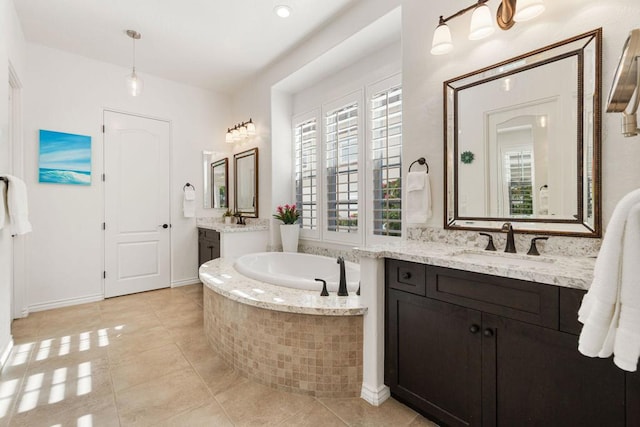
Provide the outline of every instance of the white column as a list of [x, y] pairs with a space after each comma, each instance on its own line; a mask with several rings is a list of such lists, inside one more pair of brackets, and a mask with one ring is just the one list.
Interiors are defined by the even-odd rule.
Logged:
[[361, 393], [361, 398], [377, 407], [390, 397], [390, 390], [384, 383], [384, 258], [370, 258], [360, 257], [361, 296], [363, 305], [369, 308], [364, 316], [363, 335], [363, 381]]

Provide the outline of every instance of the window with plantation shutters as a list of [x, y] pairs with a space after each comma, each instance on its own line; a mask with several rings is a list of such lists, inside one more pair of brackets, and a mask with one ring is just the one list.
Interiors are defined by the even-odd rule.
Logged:
[[302, 230], [317, 230], [318, 226], [318, 213], [317, 209], [318, 197], [317, 162], [317, 122], [315, 117], [294, 125], [294, 149], [295, 165], [294, 164], [295, 175], [296, 206], [300, 214], [300, 222]]
[[373, 235], [401, 237], [402, 223], [401, 219], [402, 207], [401, 197], [402, 191], [401, 171], [402, 133], [402, 90], [400, 86], [396, 86], [389, 89], [374, 93], [370, 99], [370, 150], [372, 169], [371, 179], [373, 224], [372, 231]]
[[325, 161], [326, 197], [326, 216], [327, 230], [331, 232], [344, 233], [357, 233], [359, 225], [358, 211], [359, 207], [359, 170], [358, 166], [359, 142], [359, 131], [358, 102], [353, 102], [336, 109], [328, 111], [324, 115]]

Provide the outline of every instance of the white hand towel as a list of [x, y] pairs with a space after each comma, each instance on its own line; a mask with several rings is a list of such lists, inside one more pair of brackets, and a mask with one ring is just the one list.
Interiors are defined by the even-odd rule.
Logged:
[[424, 172], [409, 172], [407, 176], [407, 190], [408, 192], [420, 190], [424, 189], [425, 183], [425, 176], [428, 175]]
[[196, 200], [195, 199], [195, 190], [193, 186], [189, 186], [185, 188], [184, 193], [184, 199], [188, 201]]
[[[608, 226], [602, 246], [595, 264], [593, 281], [588, 292], [583, 299], [578, 315], [578, 320], [584, 324], [579, 340], [578, 350], [586, 356], [595, 357], [608, 357], [613, 353], [616, 330], [620, 315], [620, 290], [622, 282], [622, 273], [624, 268], [631, 268], [634, 262], [628, 262], [626, 267], [623, 263], [623, 243], [626, 237], [627, 221], [632, 210], [636, 211], [634, 207], [640, 203], [640, 189], [627, 194], [617, 205]], [[633, 249], [631, 245], [628, 256], [637, 261], [640, 253], [633, 254]], [[638, 235], [628, 237], [638, 239]], [[636, 286], [640, 292], [640, 287]]]
[[28, 218], [28, 201], [26, 184], [19, 178], [9, 175], [4, 175], [9, 181], [7, 190], [7, 209], [9, 216], [9, 220], [12, 227], [12, 233], [18, 235], [25, 234], [33, 230]]
[[407, 176], [406, 205], [406, 217], [407, 223], [416, 224], [426, 223], [432, 214], [431, 202], [430, 179], [428, 173], [422, 171], [418, 172], [409, 172]]
[[640, 258], [640, 202], [632, 208], [628, 216], [623, 245], [621, 280], [618, 308], [619, 316], [613, 344], [614, 363], [620, 368], [627, 371], [636, 371], [638, 359], [640, 355], [640, 262], [637, 262]]
[[6, 214], [7, 196], [6, 191], [8, 184], [8, 182], [4, 181], [0, 182], [0, 230], [4, 227], [5, 223]]

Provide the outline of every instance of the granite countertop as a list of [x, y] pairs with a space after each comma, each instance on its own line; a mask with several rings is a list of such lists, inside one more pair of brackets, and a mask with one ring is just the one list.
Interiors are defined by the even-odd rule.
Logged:
[[197, 228], [204, 228], [214, 230], [223, 233], [251, 232], [260, 231], [269, 231], [269, 221], [261, 219], [245, 218], [247, 225], [230, 224], [226, 224], [217, 218], [197, 218], [196, 222]]
[[595, 264], [595, 257], [574, 257], [555, 255], [530, 256], [525, 254], [514, 254], [485, 251], [475, 248], [464, 247], [441, 243], [408, 241], [382, 245], [375, 245], [354, 249], [355, 254], [360, 257], [371, 258], [389, 258], [463, 270], [565, 287], [581, 289], [588, 289], [593, 279], [593, 271]]
[[363, 315], [368, 309], [362, 305], [360, 296], [337, 297], [334, 293], [327, 297], [321, 297], [319, 291], [315, 293], [311, 291], [294, 289], [278, 286], [251, 279], [238, 273], [233, 267], [233, 262], [227, 259], [219, 258], [208, 262], [202, 265], [199, 270], [199, 276], [204, 285], [210, 289], [226, 297], [239, 302], [257, 307], [284, 312], [330, 316]]

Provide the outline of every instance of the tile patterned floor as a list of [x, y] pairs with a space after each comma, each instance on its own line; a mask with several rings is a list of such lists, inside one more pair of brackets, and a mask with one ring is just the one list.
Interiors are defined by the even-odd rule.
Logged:
[[202, 311], [202, 285], [194, 285], [126, 296], [95, 303], [35, 313], [26, 318], [14, 321], [12, 327], [15, 346], [0, 376], [0, 426], [263, 426], [267, 425], [298, 426], [436, 426], [392, 398], [376, 409], [360, 399], [320, 399], [274, 390], [242, 377], [226, 365], [207, 344], [204, 338]]

